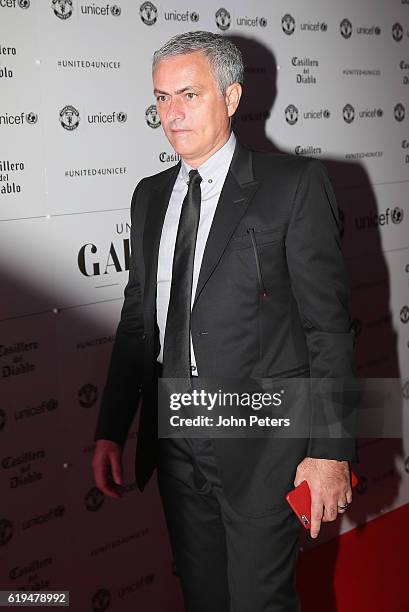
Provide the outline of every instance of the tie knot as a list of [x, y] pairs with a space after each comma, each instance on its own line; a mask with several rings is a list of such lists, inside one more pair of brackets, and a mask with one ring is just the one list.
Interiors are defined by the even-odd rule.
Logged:
[[202, 180], [202, 178], [199, 173], [197, 169], [193, 169], [189, 171], [189, 186], [195, 184], [200, 184]]

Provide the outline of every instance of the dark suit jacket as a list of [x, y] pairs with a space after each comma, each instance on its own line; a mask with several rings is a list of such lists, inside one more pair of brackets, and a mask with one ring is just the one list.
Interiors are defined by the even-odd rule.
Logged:
[[[206, 244], [191, 316], [191, 331], [199, 374], [204, 377], [275, 377], [354, 378], [353, 347], [348, 309], [348, 284], [341, 250], [337, 204], [325, 167], [316, 159], [284, 154], [274, 154], [249, 151], [237, 143]], [[160, 349], [156, 316], [156, 278], [160, 235], [170, 196], [180, 164], [140, 181], [133, 194], [131, 208], [131, 268], [94, 439], [105, 438], [123, 444], [141, 398], [141, 410], [136, 457], [136, 477], [142, 491], [155, 468], [157, 450], [156, 359]], [[355, 438], [310, 438], [285, 439], [263, 438], [215, 438], [213, 442], [225, 492], [232, 504], [243, 513], [254, 516], [278, 510], [285, 506], [284, 494], [292, 488], [297, 465], [305, 456], [357, 461]], [[306, 399], [305, 411], [314, 410]], [[254, 228], [253, 239], [248, 228]]]

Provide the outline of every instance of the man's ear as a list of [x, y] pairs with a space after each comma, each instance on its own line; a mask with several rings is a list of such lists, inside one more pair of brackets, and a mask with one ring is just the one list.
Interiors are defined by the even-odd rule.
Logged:
[[225, 99], [229, 117], [232, 117], [236, 111], [239, 104], [242, 92], [242, 86], [238, 83], [232, 83], [227, 89], [225, 95]]

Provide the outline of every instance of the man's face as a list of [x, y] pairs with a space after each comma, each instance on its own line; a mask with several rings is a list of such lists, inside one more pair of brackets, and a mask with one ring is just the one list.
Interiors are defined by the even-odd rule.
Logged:
[[196, 163], [196, 167], [226, 142], [229, 134], [229, 114], [233, 114], [236, 104], [233, 111], [228, 89], [225, 96], [221, 94], [209, 63], [205, 55], [199, 51], [184, 55], [180, 55], [162, 60], [157, 65], [153, 75], [154, 92], [156, 99], [156, 104], [162, 126], [171, 145], [178, 154], [189, 163]]

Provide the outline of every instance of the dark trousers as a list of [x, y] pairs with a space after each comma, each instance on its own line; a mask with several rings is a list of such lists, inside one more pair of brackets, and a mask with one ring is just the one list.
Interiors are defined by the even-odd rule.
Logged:
[[298, 520], [289, 507], [261, 518], [253, 518], [242, 515], [230, 505], [224, 494], [216, 463], [211, 438], [163, 438], [159, 440], [158, 482], [177, 573], [180, 577], [186, 612], [299, 612], [300, 608], [295, 586], [296, 564], [299, 546], [298, 540], [300, 527]]

